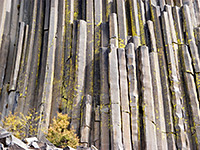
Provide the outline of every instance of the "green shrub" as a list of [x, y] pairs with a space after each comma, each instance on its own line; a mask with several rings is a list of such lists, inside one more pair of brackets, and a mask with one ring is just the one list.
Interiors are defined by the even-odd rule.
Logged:
[[37, 112], [33, 111], [30, 111], [26, 116], [21, 113], [18, 116], [16, 112], [15, 114], [9, 113], [9, 115], [8, 116], [4, 118], [3, 123], [3, 128], [10, 132], [15, 136], [20, 139], [25, 139], [23, 138], [37, 136], [37, 122], [38, 122], [40, 117], [39, 117]]
[[58, 147], [62, 147], [63, 148], [67, 146], [70, 146], [74, 148], [79, 145], [79, 140], [76, 134], [75, 134], [73, 129], [70, 130], [68, 129], [69, 125], [69, 118], [67, 114], [64, 114], [58, 113], [56, 118], [53, 119], [53, 123], [51, 124], [49, 129], [48, 130], [47, 139], [56, 146]]

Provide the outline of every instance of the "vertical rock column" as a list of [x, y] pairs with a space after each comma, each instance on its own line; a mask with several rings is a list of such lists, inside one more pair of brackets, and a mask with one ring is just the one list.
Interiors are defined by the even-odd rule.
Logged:
[[4, 30], [4, 26], [6, 19], [6, 0], [1, 0], [0, 3], [1, 3], [0, 10], [0, 48], [2, 44], [2, 39]]
[[176, 65], [175, 58], [172, 46], [172, 41], [170, 33], [169, 23], [167, 11], [162, 14], [162, 19], [164, 39], [166, 52], [168, 67], [169, 79], [171, 84], [170, 85], [171, 96], [172, 100], [173, 110], [174, 122], [176, 134], [176, 140], [178, 148], [186, 148], [186, 137], [185, 133], [183, 116], [182, 111], [182, 101], [181, 94], [178, 83], [178, 79]]
[[117, 20], [117, 15], [114, 13], [112, 13], [109, 17], [109, 34], [110, 42], [108, 42], [114, 46], [114, 47], [118, 47], [118, 35]]
[[186, 45], [182, 45], [182, 64], [184, 73], [184, 77], [186, 85], [187, 95], [187, 108], [189, 111], [189, 115], [191, 119], [190, 118], [191, 132], [193, 133], [192, 138], [191, 149], [197, 149], [199, 148], [200, 130], [200, 116], [199, 107], [199, 103], [197, 95], [196, 87], [195, 82], [194, 73], [192, 65], [192, 60], [189, 53], [188, 48]]
[[168, 150], [167, 140], [165, 123], [164, 110], [163, 102], [162, 89], [161, 85], [160, 72], [158, 56], [156, 45], [154, 30], [153, 26], [153, 22], [149, 20], [147, 23], [148, 23], [148, 26], [150, 34], [151, 48], [150, 58], [151, 72], [152, 79], [153, 93], [154, 99], [155, 115], [157, 139], [158, 149]]
[[149, 56], [149, 52], [148, 47], [144, 46], [143, 46], [139, 48], [139, 62], [140, 80], [141, 84], [140, 88], [141, 96], [141, 101], [143, 113], [143, 119], [142, 117], [143, 124], [142, 128], [143, 132], [143, 134], [141, 134], [142, 141], [141, 145], [141, 149], [153, 149], [158, 150], [157, 143], [156, 129], [155, 120], [154, 106], [153, 95], [152, 81], [151, 74]]
[[190, 13], [189, 7], [186, 5], [184, 5], [183, 8], [184, 22], [184, 26], [186, 30], [186, 36], [187, 34], [186, 38], [188, 39], [186, 39], [189, 46], [192, 59], [195, 75], [196, 81], [196, 85], [198, 93], [198, 99], [200, 99], [200, 61], [198, 51], [198, 49], [195, 42], [194, 32], [194, 28], [193, 27], [191, 18]]
[[146, 45], [146, 42], [147, 38], [145, 38], [145, 26], [146, 22], [145, 15], [144, 5], [143, 1], [139, 0], [137, 0], [138, 12], [139, 23], [140, 31], [140, 35], [141, 43], [142, 45]]
[[16, 54], [15, 58], [16, 57], [15, 61], [13, 65], [13, 71], [11, 75], [9, 90], [10, 92], [11, 90], [10, 96], [13, 95], [13, 98], [9, 97], [8, 102], [8, 112], [11, 111], [12, 111], [14, 103], [15, 103], [15, 96], [16, 92], [15, 94], [18, 79], [19, 75], [19, 72], [21, 60], [23, 47], [24, 33], [25, 29], [25, 25], [22, 21], [22, 23], [20, 23], [18, 39], [18, 42], [16, 48]]
[[100, 93], [101, 91], [100, 98], [100, 110], [101, 116], [100, 133], [100, 137], [101, 135], [100, 142], [100, 148], [105, 150], [110, 148], [110, 120], [109, 122], [110, 118], [109, 114], [110, 108], [109, 90], [109, 89], [108, 68], [109, 61], [108, 57], [109, 53], [109, 49], [105, 47], [100, 49], [100, 76], [101, 86]]
[[127, 44], [127, 31], [126, 18], [125, 5], [125, 1], [123, 0], [116, 0], [117, 4], [117, 11], [118, 27], [118, 34], [119, 48], [125, 48], [126, 44]]
[[168, 148], [171, 149], [176, 149], [175, 140], [175, 138], [174, 134], [172, 134], [174, 131], [173, 121], [172, 112], [171, 102], [169, 89], [168, 76], [166, 62], [165, 58], [163, 42], [162, 35], [162, 31], [160, 21], [160, 12], [159, 7], [152, 5], [151, 6], [151, 12], [152, 18], [154, 25], [154, 29], [156, 44], [158, 55], [160, 71], [161, 81], [162, 88], [162, 92], [164, 107], [165, 122], [167, 135]]
[[[43, 88], [44, 82], [45, 77], [47, 56], [48, 47], [48, 43], [49, 27], [49, 23], [50, 19], [49, 21], [50, 14], [49, 11], [50, 13], [50, 0], [45, 0], [44, 20], [44, 24], [43, 28], [44, 32], [43, 33], [43, 43], [41, 55], [40, 68], [38, 83], [38, 88], [37, 97], [38, 101], [37, 99], [36, 111], [40, 111], [40, 106], [42, 99]], [[25, 58], [24, 64], [27, 64], [26, 60]]]
[[127, 74], [126, 65], [125, 50], [121, 48], [118, 48], [117, 50], [118, 54], [118, 58], [119, 72], [120, 90], [121, 109], [122, 119], [122, 137], [123, 141], [124, 149], [128, 149], [130, 150], [132, 149], [131, 142], [131, 135], [130, 128], [131, 130], [130, 121], [130, 110], [129, 106], [128, 89]]
[[[171, 32], [172, 42], [175, 58], [177, 69], [177, 74], [179, 82], [179, 86], [181, 94], [181, 96], [183, 100], [183, 108], [187, 108], [187, 99], [185, 90], [185, 86], [182, 67], [182, 61], [181, 63], [182, 56], [182, 52], [183, 36], [182, 27], [180, 17], [180, 9], [179, 7], [175, 7], [171, 8], [171, 6], [166, 6], [166, 9], [168, 13], [169, 20]], [[184, 117], [184, 121], [185, 131], [187, 135], [187, 137], [188, 143], [191, 143], [192, 141], [190, 128], [190, 124], [188, 121], [190, 117], [189, 118], [189, 113], [187, 109], [182, 109]]]
[[24, 103], [25, 103], [23, 96], [24, 80], [25, 71], [26, 67], [25, 68], [26, 64], [27, 49], [28, 35], [29, 29], [29, 25], [26, 25], [24, 36], [23, 48], [23, 52], [21, 58], [22, 56], [21, 60], [19, 74], [17, 85], [17, 91], [19, 92], [19, 96], [16, 109], [15, 112], [23, 112]]
[[65, 0], [59, 0], [58, 11], [59, 15], [58, 19], [57, 32], [56, 48], [55, 57], [55, 69], [53, 85], [52, 105], [51, 110], [51, 121], [56, 115], [56, 114], [58, 111], [62, 101], [62, 84], [63, 78], [64, 60], [64, 45], [65, 27], [65, 9], [66, 3], [65, 5]]
[[93, 87], [94, 61], [94, 18], [93, 14], [94, 10], [93, 5], [93, 0], [86, 0], [86, 12], [87, 30], [87, 41], [86, 56], [86, 60], [85, 87], [84, 93], [85, 93], [82, 106], [83, 106], [82, 120], [81, 131], [81, 143], [85, 143], [85, 145], [89, 145], [89, 141], [91, 132], [90, 132], [92, 128], [91, 124], [92, 114], [92, 105]]
[[64, 51], [64, 63], [63, 80], [63, 94], [62, 92], [63, 97], [62, 101], [63, 105], [67, 105], [68, 106], [63, 108], [63, 112], [65, 112], [70, 116], [72, 101], [73, 101], [70, 92], [71, 94], [71, 88], [73, 80], [70, 79], [74, 78], [71, 76], [72, 56], [72, 50], [73, 52], [72, 45], [73, 31], [76, 30], [76, 23], [73, 24], [74, 20], [74, 0], [69, 0], [65, 2], [65, 11], [66, 15], [65, 22], [65, 30]]
[[42, 138], [43, 134], [43, 130], [47, 132], [50, 121], [50, 115], [52, 100], [53, 81], [54, 77], [55, 58], [56, 42], [57, 23], [58, 11], [58, 0], [54, 0], [56, 1], [51, 1], [50, 17], [49, 26], [48, 46], [47, 54], [46, 67], [43, 89], [42, 98], [40, 109], [40, 122], [38, 130], [38, 138]]
[[[37, 0], [32, 3], [33, 7], [31, 11], [32, 15], [32, 18], [30, 19], [29, 34], [28, 39], [28, 43], [26, 49], [27, 54], [25, 60], [25, 65], [24, 63], [25, 68], [24, 75], [23, 89], [22, 93], [19, 98], [20, 101], [23, 101], [23, 113], [26, 114], [27, 114], [28, 111], [31, 104], [30, 103], [30, 99], [26, 99], [27, 97], [27, 93], [28, 89], [29, 79], [31, 72], [31, 65], [33, 53], [34, 42], [35, 36], [36, 25], [37, 15], [37, 11], [38, 7], [37, 4]], [[9, 57], [11, 57], [10, 55]]]
[[195, 37], [197, 48], [198, 46], [198, 53], [200, 56], [200, 27], [196, 27], [194, 30]]
[[139, 22], [138, 13], [137, 0], [129, 0], [130, 8], [130, 14], [131, 18], [130, 22], [131, 20], [132, 35], [133, 36], [140, 36], [140, 29]]
[[140, 144], [139, 135], [139, 111], [138, 94], [138, 88], [137, 83], [136, 68], [135, 52], [134, 45], [135, 44], [131, 43], [127, 45], [126, 50], [126, 60], [127, 70], [128, 84], [129, 88], [128, 88], [130, 104], [131, 121], [130, 125], [131, 123], [132, 143], [132, 148], [134, 149], [138, 149]]
[[111, 148], [112, 150], [119, 149], [123, 149], [122, 142], [121, 124], [121, 120], [120, 103], [120, 96], [119, 81], [118, 68], [117, 53], [117, 49], [112, 44], [111, 47], [109, 55], [109, 75], [110, 93], [110, 98], [111, 104], [110, 109], [110, 117], [111, 123], [110, 121], [111, 129]]
[[[8, 57], [6, 71], [5, 76], [4, 83], [8, 83], [10, 81], [10, 77], [12, 72], [12, 67], [13, 63], [15, 60], [14, 54], [16, 53], [15, 50], [16, 52], [16, 47], [17, 35], [18, 27], [19, 11], [17, 6], [21, 4], [20, 3], [19, 0], [14, 0], [16, 1], [5, 1], [5, 3], [6, 5], [10, 3], [11, 7], [11, 17], [10, 24], [6, 24], [9, 26], [10, 26], [9, 35], [10, 40], [8, 52], [9, 52]], [[0, 30], [4, 30], [4, 29], [3, 25]], [[2, 22], [5, 21], [5, 19], [4, 21], [2, 17]], [[4, 15], [6, 15], [5, 13]]]
[[37, 5], [37, 13], [35, 23], [36, 21], [35, 28], [35, 33], [33, 45], [32, 50], [30, 66], [30, 73], [27, 82], [27, 91], [26, 100], [27, 104], [25, 108], [26, 112], [27, 112], [34, 109], [37, 104], [37, 97], [35, 94], [38, 81], [39, 68], [41, 52], [42, 44], [43, 30], [44, 12], [44, 1], [38, 1], [36, 5]]
[[94, 87], [93, 100], [95, 112], [94, 132], [94, 143], [97, 148], [99, 148], [100, 144], [100, 107], [100, 55], [101, 37], [101, 33], [102, 15], [102, 0], [94, 0], [94, 37]]
[[85, 21], [81, 20], [78, 23], [78, 25], [77, 30], [78, 28], [77, 35], [77, 42], [75, 56], [75, 68], [74, 72], [75, 76], [74, 85], [74, 93], [72, 109], [72, 116], [71, 127], [75, 129], [76, 133], [79, 133], [80, 125], [80, 120], [81, 114], [80, 116], [81, 110], [81, 103], [83, 99], [84, 93], [84, 87], [85, 73], [86, 57], [86, 53], [87, 29], [87, 24]]
[[80, 140], [81, 144], [87, 147], [88, 146], [89, 146], [90, 131], [91, 129], [91, 118], [92, 114], [91, 116], [92, 110], [92, 96], [88, 95], [87, 95], [85, 96], [84, 96], [82, 105], [81, 122], [80, 134], [81, 136]]
[[3, 97], [6, 95], [7, 95], [7, 91], [8, 85], [4, 85], [3, 83], [5, 72], [7, 57], [8, 53], [8, 49], [9, 45], [8, 46], [9, 40], [8, 36], [3, 35], [5, 36], [3, 36], [3, 41], [2, 41], [3, 43], [0, 50], [0, 59], [1, 57], [0, 62], [0, 93], [1, 97], [0, 104], [0, 111], [1, 113], [0, 120], [4, 118], [5, 113], [5, 109], [7, 105], [7, 99]]

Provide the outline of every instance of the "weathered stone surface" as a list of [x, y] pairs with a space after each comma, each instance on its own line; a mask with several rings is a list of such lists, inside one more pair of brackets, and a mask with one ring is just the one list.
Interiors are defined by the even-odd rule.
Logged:
[[189, 40], [193, 40], [194, 39], [194, 35], [192, 21], [189, 8], [188, 5], [184, 5], [183, 8], [184, 23], [184, 26], [186, 30], [187, 34], [187, 39], [189, 43]]
[[140, 140], [138, 139], [139, 117], [139, 109], [138, 104], [139, 106], [138, 100], [139, 94], [138, 96], [137, 78], [136, 67], [135, 52], [134, 45], [135, 44], [131, 43], [127, 45], [126, 50], [126, 58], [127, 64], [126, 62], [127, 67], [128, 77], [129, 93], [130, 105], [131, 119], [131, 123], [132, 139], [133, 147], [134, 149], [138, 149], [138, 147]]
[[101, 133], [100, 136], [101, 136], [100, 141], [101, 141], [100, 144], [101, 149], [109, 149], [110, 147], [110, 132], [109, 134], [110, 126], [110, 114], [109, 116], [110, 107], [108, 106], [102, 106], [100, 110], [101, 112], [101, 118], [100, 129], [101, 127], [100, 132]]
[[19, 71], [20, 67], [21, 58], [22, 54], [23, 43], [24, 35], [25, 25], [22, 21], [22, 23], [20, 23], [19, 32], [19, 36], [17, 46], [17, 50], [15, 63], [12, 75], [11, 74], [10, 85], [9, 89], [10, 91], [12, 90], [16, 90], [16, 86], [18, 78]]
[[[17, 39], [15, 39], [19, 36], [17, 36], [18, 26], [18, 10], [17, 6], [19, 5], [19, 1], [17, 0], [16, 1], [12, 1], [11, 12], [10, 29], [9, 33], [10, 39], [9, 47], [8, 52], [8, 58], [6, 70], [5, 77], [5, 81], [3, 82], [7, 83], [9, 82], [12, 71], [12, 69], [14, 62], [15, 58], [14, 56], [16, 52], [16, 43]], [[0, 30], [3, 29], [4, 29], [2, 26]], [[1, 41], [1, 37], [0, 39]]]
[[100, 131], [99, 133], [100, 129], [100, 122], [98, 121], [99, 122], [95, 121], [94, 124], [94, 140], [93, 138], [95, 147], [97, 147], [99, 150], [100, 146]]
[[172, 8], [174, 22], [176, 22], [176, 23], [175, 25], [174, 23], [176, 32], [177, 40], [178, 44], [182, 44], [183, 42], [183, 34], [181, 24], [180, 12], [180, 8], [176, 6]]
[[29, 64], [30, 66], [30, 73], [27, 82], [27, 89], [26, 100], [26, 104], [25, 109], [24, 107], [26, 113], [32, 109], [33, 109], [37, 102], [35, 103], [34, 101], [35, 93], [34, 89], [35, 90], [38, 77], [39, 67], [40, 58], [42, 45], [42, 40], [41, 42], [42, 37], [43, 23], [43, 18], [44, 2], [42, 1], [38, 1], [37, 6], [37, 10], [36, 8], [37, 17], [36, 15], [37, 20], [35, 26], [36, 26], [35, 30], [35, 34], [34, 39], [32, 50], [31, 63]]
[[200, 27], [198, 27], [194, 29], [195, 39], [196, 44], [198, 48], [198, 52], [200, 56]]
[[86, 58], [86, 84], [85, 93], [88, 94], [93, 95], [93, 88], [94, 82], [93, 84], [94, 70], [93, 72], [94, 64], [94, 32], [94, 16], [93, 12], [94, 12], [93, 4], [94, 6], [93, 1], [89, 0], [86, 5], [87, 14], [86, 12], [87, 28], [87, 41]]
[[3, 83], [5, 76], [5, 72], [7, 60], [8, 53], [9, 41], [9, 37], [5, 35], [4, 34], [2, 41], [2, 46], [0, 50], [1, 54], [0, 55], [1, 60], [0, 58], [0, 89], [4, 88], [3, 87]]
[[77, 134], [78, 132], [80, 117], [80, 107], [82, 99], [82, 97], [84, 93], [84, 88], [83, 90], [84, 85], [85, 71], [85, 67], [86, 61], [85, 63], [86, 54], [86, 50], [87, 32], [87, 24], [85, 21], [81, 20], [80, 20], [78, 25], [77, 42], [75, 63], [76, 65], [75, 70], [74, 74], [75, 72], [74, 89], [74, 94], [72, 110], [72, 121], [71, 126], [73, 126], [76, 131]]
[[153, 52], [157, 52], [156, 43], [155, 35], [154, 30], [153, 22], [149, 20], [148, 22], [147, 20], [148, 27], [150, 34], [150, 39], [151, 51]]
[[109, 23], [102, 23], [101, 26], [101, 47], [108, 47], [109, 45]]
[[116, 1], [117, 7], [117, 11], [118, 27], [119, 36], [118, 38], [119, 44], [119, 48], [125, 48], [125, 47], [127, 43], [127, 31], [126, 18], [125, 5], [125, 1], [123, 0], [118, 0]]
[[119, 84], [118, 80], [119, 81], [118, 69], [117, 52], [117, 48], [112, 45], [111, 46], [110, 50], [111, 52], [109, 54], [109, 75], [110, 91], [110, 98], [111, 104], [120, 104], [120, 93]]
[[145, 38], [145, 25], [146, 27], [145, 23], [146, 25], [145, 13], [144, 9], [144, 5], [143, 1], [137, 0], [138, 4], [137, 3], [138, 9], [138, 16], [139, 20], [140, 32], [141, 43], [142, 45], [146, 45], [146, 42], [147, 38]]
[[131, 23], [132, 29], [132, 36], [140, 36], [140, 31], [139, 20], [138, 13], [137, 0], [129, 0], [130, 8]]
[[107, 65], [109, 61], [108, 59], [109, 49], [104, 47], [105, 48], [101, 48], [100, 53], [100, 77], [101, 81], [100, 85], [101, 85], [100, 93], [101, 91], [100, 100], [101, 107], [105, 107], [104, 106], [109, 104], [110, 103], [109, 94], [109, 85], [108, 70], [108, 65]]
[[150, 54], [150, 58], [151, 74], [152, 78], [153, 94], [154, 103], [155, 113], [156, 132], [157, 137], [157, 141], [158, 149], [163, 149], [167, 150], [168, 148], [167, 141], [166, 130], [165, 123], [164, 110], [163, 101], [162, 90], [160, 78], [160, 72], [158, 60], [158, 56], [157, 52], [151, 52]]
[[51, 110], [50, 121], [52, 124], [52, 120], [56, 115], [58, 111], [61, 104], [62, 98], [62, 83], [63, 77], [64, 59], [63, 61], [64, 53], [64, 44], [63, 44], [64, 39], [64, 35], [65, 29], [64, 30], [65, 18], [65, 2], [64, 0], [60, 0], [58, 6], [58, 13], [61, 14], [59, 18], [58, 16], [57, 34], [56, 36], [58, 37], [56, 43], [55, 60], [55, 69], [53, 85], [52, 98], [52, 103]]
[[51, 4], [50, 0], [45, 0], [45, 10], [44, 17], [45, 15], [44, 20], [44, 30], [48, 30], [49, 28], [49, 24], [50, 12]]
[[110, 105], [111, 113], [110, 115], [111, 119], [111, 123], [110, 123], [112, 128], [111, 129], [111, 149], [122, 149], [122, 142], [121, 125], [121, 121], [120, 104], [120, 98], [119, 81], [118, 68], [117, 53], [117, 49], [113, 46], [115, 45], [111, 45], [111, 47], [109, 55], [109, 75], [110, 93], [111, 107]]
[[164, 12], [162, 16], [163, 29], [164, 35], [164, 39], [166, 51], [168, 67], [169, 79], [171, 83], [170, 86], [170, 88], [172, 95], [173, 113], [174, 111], [175, 128], [177, 135], [177, 139], [176, 137], [178, 147], [181, 148], [186, 148], [185, 139], [186, 141], [186, 136], [184, 130], [184, 124], [182, 118], [183, 114], [182, 113], [182, 100], [181, 96], [180, 89], [178, 86], [178, 79], [177, 72], [175, 64], [175, 59], [172, 47], [172, 41], [170, 33], [169, 22], [167, 13]]
[[122, 141], [121, 125], [121, 120], [120, 105], [118, 104], [111, 104], [111, 128], [112, 126], [111, 131], [111, 149], [113, 150], [117, 149], [121, 149], [123, 148]]
[[130, 112], [129, 107], [128, 89], [127, 75], [126, 66], [125, 50], [121, 48], [119, 48], [117, 49], [118, 57], [119, 71], [120, 91], [121, 107], [123, 112], [127, 112], [128, 113]]
[[4, 30], [4, 26], [6, 17], [6, 1], [5, 0], [1, 0], [0, 3], [1, 1], [0, 14], [0, 48], [2, 44], [2, 39]]
[[94, 102], [99, 105], [100, 101], [100, 93], [99, 88], [100, 90], [100, 54], [101, 38], [101, 31], [102, 15], [102, 0], [95, 0], [94, 3], [94, 26], [95, 24], [94, 33], [94, 85], [93, 94]]
[[[74, 93], [74, 88], [75, 72], [75, 65], [71, 65], [74, 64], [75, 64], [76, 57], [77, 41], [78, 33], [77, 35], [78, 29], [78, 21], [74, 21], [73, 24], [73, 39], [71, 44], [68, 45], [71, 47], [67, 48], [66, 49], [65, 58], [67, 58], [66, 62], [65, 60], [64, 78], [64, 84], [63, 89], [64, 87], [63, 95], [65, 99], [64, 103], [68, 105], [66, 106], [68, 107], [64, 108], [64, 112], [66, 112], [71, 118], [72, 112], [72, 108]], [[70, 42], [68, 41], [66, 39], [66, 42]]]
[[[193, 74], [194, 74], [192, 66], [192, 59], [190, 57], [188, 49], [186, 45], [183, 45], [182, 48], [182, 63], [184, 74], [185, 83], [186, 83], [187, 94], [189, 101], [187, 101], [187, 108], [189, 111], [189, 116], [194, 116], [194, 120], [190, 120], [190, 122], [194, 122], [191, 129], [192, 131], [190, 132], [194, 133], [193, 130], [194, 129], [196, 130], [195, 134], [192, 136], [193, 142], [191, 144], [191, 149], [196, 149], [199, 145], [199, 141], [198, 143], [199, 137], [198, 138], [199, 126], [199, 111], [196, 111], [196, 108], [197, 110], [199, 104], [197, 94], [196, 88], [193, 88], [196, 86], [194, 80]], [[188, 103], [190, 103], [193, 105], [188, 105]], [[194, 140], [195, 137], [198, 140]]]
[[142, 150], [145, 146], [147, 150], [148, 149], [158, 149], [157, 144], [156, 130], [155, 121], [155, 115], [154, 111], [153, 91], [152, 86], [152, 80], [151, 76], [150, 67], [149, 54], [148, 47], [142, 46], [139, 50], [139, 68], [141, 73], [139, 79], [140, 77], [141, 84], [141, 88], [140, 86], [142, 97], [142, 108], [144, 112], [143, 113], [143, 124], [144, 122], [143, 128], [144, 128], [143, 138], [145, 145], [141, 145], [142, 147], [141, 146]]
[[168, 4], [172, 6], [174, 5], [174, 1], [172, 0], [166, 0], [166, 4]]
[[[36, 27], [36, 23], [38, 23], [35, 21], [37, 17], [37, 1], [34, 1], [33, 6], [32, 15], [33, 15], [30, 22], [29, 30], [28, 30], [30, 35], [28, 37], [28, 41], [26, 49], [27, 54], [25, 60], [25, 67], [23, 85], [23, 97], [25, 100], [28, 93], [28, 84], [34, 85], [36, 83], [33, 83], [29, 82], [31, 71], [32, 63], [33, 63], [32, 59], [33, 57], [33, 53], [36, 53], [36, 51], [34, 51], [34, 46], [39, 46], [34, 44], [36, 32], [35, 34]], [[23, 108], [23, 113], [27, 113], [29, 109], [29, 106], [34, 106], [29, 102], [32, 100], [28, 99], [29, 100], [25, 101]], [[33, 75], [32, 73], [32, 76], [35, 76], [35, 74]], [[37, 62], [36, 60], [33, 61]], [[37, 64], [33, 65], [36, 66], [36, 65]], [[37, 31], [39, 31], [38, 29]], [[32, 81], [34, 81], [33, 79]], [[11, 49], [10, 50], [11, 52]]]
[[[157, 48], [158, 54], [159, 63], [161, 79], [162, 91], [164, 106], [165, 121], [166, 129], [167, 133], [173, 133], [174, 131], [173, 119], [172, 114], [171, 100], [170, 96], [168, 79], [168, 75], [167, 71], [166, 62], [164, 55], [164, 50], [162, 36], [160, 20], [160, 13], [158, 9], [159, 8], [152, 5], [151, 6], [151, 13], [154, 17], [153, 21], [154, 25], [154, 30], [156, 41]], [[167, 136], [168, 148], [171, 149], [175, 149], [175, 136], [172, 134], [168, 134]]]
[[117, 49], [118, 55], [119, 72], [120, 92], [121, 105], [122, 117], [122, 132], [124, 148], [127, 149], [133, 149], [131, 148], [130, 133], [130, 117], [129, 115], [130, 111], [129, 106], [128, 89], [127, 73], [126, 69], [126, 65], [125, 50], [120, 48]]
[[[56, 30], [57, 24], [58, 6], [58, 0], [54, 0], [56, 1], [51, 1], [51, 6], [50, 19], [49, 26], [50, 24], [49, 30], [48, 43], [48, 47], [46, 65], [45, 74], [43, 91], [42, 95], [42, 99], [40, 109], [40, 113], [41, 119], [45, 117], [44, 121], [40, 120], [40, 122], [39, 129], [40, 129], [44, 128], [44, 130], [47, 130], [50, 122], [50, 116], [52, 100], [53, 81], [54, 74], [55, 60], [56, 41]], [[40, 130], [39, 130], [38, 137], [39, 138], [41, 138], [43, 135], [42, 131]]]
[[[42, 49], [43, 49], [41, 56], [42, 60], [40, 63], [41, 67], [41, 70], [40, 75], [38, 81], [38, 95], [37, 99], [38, 103], [36, 107], [37, 109], [35, 110], [38, 110], [42, 100], [43, 87], [44, 83], [45, 75], [46, 62], [47, 58], [48, 44], [48, 36], [49, 32], [47, 31], [45, 31], [43, 37], [43, 45]], [[23, 110], [24, 105], [25, 101], [24, 98], [25, 100], [26, 94], [26, 88], [24, 82], [24, 76], [23, 72], [27, 71], [25, 69], [27, 68], [24, 68], [22, 73], [21, 76], [22, 82], [20, 86], [19, 84], [19, 91], [21, 91], [20, 93], [19, 104], [18, 108], [20, 108], [20, 110]], [[24, 64], [25, 67], [27, 63], [27, 56], [25, 56], [23, 64]]]
[[100, 127], [101, 137], [100, 142], [101, 140], [101, 148], [104, 149], [109, 149], [110, 145], [109, 130], [109, 123], [110, 125], [109, 116], [109, 110], [110, 110], [109, 106], [110, 102], [109, 95], [109, 87], [108, 70], [108, 64], [107, 66], [109, 59], [108, 61], [108, 56], [109, 52], [107, 51], [110, 49], [103, 47], [100, 51], [100, 70], [101, 88], [100, 93], [101, 91], [100, 100], [100, 108], [101, 122]]
[[0, 115], [0, 120], [3, 120], [4, 118], [7, 114], [6, 115], [7, 111], [6, 112], [8, 105], [8, 94], [9, 84], [4, 84], [3, 89], [1, 89], [1, 94], [2, 92], [1, 97], [0, 105], [0, 109], [1, 115], [0, 113], [1, 117]]
[[114, 13], [112, 13], [109, 18], [109, 30], [110, 44], [114, 44], [115, 47], [118, 47], [118, 35], [117, 20], [117, 15]]
[[83, 105], [82, 114], [84, 114], [80, 117], [82, 117], [81, 120], [81, 130], [80, 128], [81, 132], [80, 130], [81, 134], [80, 132], [81, 136], [81, 140], [80, 138], [81, 143], [84, 143], [89, 144], [89, 138], [91, 125], [91, 121], [92, 105], [92, 97], [89, 95], [88, 95], [84, 97], [83, 101]]

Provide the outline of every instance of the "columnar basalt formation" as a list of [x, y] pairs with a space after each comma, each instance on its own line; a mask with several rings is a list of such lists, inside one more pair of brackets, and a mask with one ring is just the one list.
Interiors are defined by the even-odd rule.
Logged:
[[129, 150], [138, 149], [158, 150], [193, 149], [200, 149], [200, 112], [199, 108], [200, 92], [200, 0], [0, 0], [0, 118], [1, 122], [10, 112], [27, 114], [31, 110], [37, 111], [41, 118], [38, 124], [38, 138], [42, 138], [57, 112], [67, 113], [70, 118], [70, 128], [74, 128], [80, 139], [80, 143], [85, 146], [95, 145], [99, 149], [105, 150], [110, 149], [114, 150], [123, 149]]

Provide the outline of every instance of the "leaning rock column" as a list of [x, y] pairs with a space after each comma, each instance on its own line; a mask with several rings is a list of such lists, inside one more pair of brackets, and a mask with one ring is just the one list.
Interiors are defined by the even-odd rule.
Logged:
[[[43, 91], [42, 95], [42, 99], [40, 109], [40, 119], [38, 131], [38, 138], [42, 138], [43, 134], [43, 130], [46, 132], [48, 129], [49, 124], [50, 120], [50, 115], [52, 99], [53, 82], [54, 76], [55, 55], [56, 45], [56, 38], [57, 26], [58, 4], [58, 0], [53, 0], [55, 1], [51, 1], [51, 5], [50, 18], [49, 27], [48, 46], [47, 56], [46, 67], [44, 83]], [[44, 121], [43, 119], [44, 117]]]

